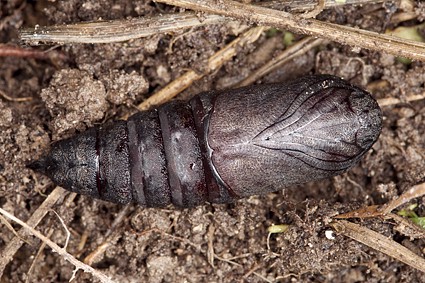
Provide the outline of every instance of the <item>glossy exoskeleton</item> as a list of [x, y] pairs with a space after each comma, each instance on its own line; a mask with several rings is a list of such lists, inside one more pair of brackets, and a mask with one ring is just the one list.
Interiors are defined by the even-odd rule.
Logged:
[[337, 77], [326, 75], [304, 77], [290, 83], [283, 83], [252, 86], [232, 90], [204, 92], [187, 102], [173, 101], [152, 110], [137, 113], [125, 121], [119, 121], [90, 129], [72, 138], [56, 142], [48, 155], [28, 166], [47, 175], [57, 184], [69, 190], [96, 198], [122, 204], [133, 202], [149, 207], [162, 207], [171, 203], [180, 207], [192, 207], [206, 202], [219, 203], [230, 202], [239, 198], [276, 191], [288, 186], [338, 175], [353, 166], [374, 144], [381, 132], [382, 114], [376, 101], [365, 91]]

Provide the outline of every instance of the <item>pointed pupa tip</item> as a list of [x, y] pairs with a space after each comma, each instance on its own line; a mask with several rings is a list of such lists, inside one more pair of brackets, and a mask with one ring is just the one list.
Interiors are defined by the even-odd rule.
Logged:
[[34, 171], [41, 172], [45, 172], [46, 167], [46, 163], [44, 158], [41, 158], [41, 159], [34, 161], [26, 165], [26, 167]]

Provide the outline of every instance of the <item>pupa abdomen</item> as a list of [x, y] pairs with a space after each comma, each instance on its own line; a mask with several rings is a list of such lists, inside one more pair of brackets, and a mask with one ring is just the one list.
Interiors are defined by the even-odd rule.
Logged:
[[72, 138], [56, 142], [48, 155], [31, 164], [30, 168], [43, 172], [56, 183], [71, 191], [122, 204], [132, 202], [151, 207], [162, 207], [171, 203], [180, 207], [192, 207], [206, 202], [223, 203], [244, 197], [277, 191], [287, 186], [325, 178], [337, 175], [349, 169], [367, 152], [379, 137], [382, 124], [382, 113], [376, 101], [365, 91], [337, 77], [325, 75], [303, 77], [290, 83], [251, 86], [232, 90], [206, 92], [194, 97], [188, 102], [173, 101], [152, 110], [137, 113], [125, 121], [119, 121], [88, 130]]

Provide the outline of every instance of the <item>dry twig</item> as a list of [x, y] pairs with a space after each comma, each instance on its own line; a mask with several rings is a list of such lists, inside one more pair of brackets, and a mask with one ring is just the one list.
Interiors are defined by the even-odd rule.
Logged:
[[6, 217], [14, 221], [19, 224], [26, 229], [32, 234], [38, 238], [45, 243], [62, 257], [66, 260], [73, 264], [77, 269], [81, 269], [86, 272], [90, 273], [102, 282], [110, 283], [114, 282], [108, 277], [102, 273], [87, 265], [81, 262], [74, 257], [70, 254], [64, 249], [60, 247], [55, 243], [27, 224], [6, 211], [0, 208], [0, 213]]
[[215, 228], [214, 224], [210, 224], [208, 228], [207, 239], [208, 237], [207, 254], [207, 258], [210, 265], [214, 268], [214, 256], [215, 254], [213, 242], [214, 242], [214, 238]]
[[365, 4], [379, 3], [388, 2], [388, 0], [271, 0], [258, 5], [265, 7], [278, 10], [283, 10], [293, 12], [302, 12], [314, 10], [318, 8], [323, 6], [323, 10], [324, 9], [346, 5], [350, 5], [359, 6]]
[[317, 39], [310, 37], [308, 37], [303, 39], [291, 46], [284, 50], [278, 55], [271, 60], [255, 71], [241, 82], [237, 84], [238, 87], [243, 86], [251, 85], [262, 77], [271, 72], [277, 69], [291, 60], [299, 56], [304, 54], [313, 48], [325, 42], [325, 40], [321, 39]]
[[364, 207], [360, 209], [336, 216], [336, 220], [331, 225], [340, 233], [364, 244], [383, 253], [407, 264], [425, 273], [425, 259], [415, 254], [403, 246], [392, 240], [380, 234], [369, 229], [342, 219], [353, 218], [383, 217], [395, 220], [398, 224], [402, 223], [404, 227], [409, 227], [411, 231], [415, 231], [417, 235], [424, 235], [423, 230], [416, 226], [408, 220], [390, 212], [391, 211], [415, 198], [425, 195], [425, 183], [421, 183], [411, 188], [396, 199], [389, 202], [381, 207], [376, 205], [374, 206]]
[[129, 213], [131, 205], [127, 205], [123, 207], [115, 218], [111, 226], [104, 235], [105, 239], [99, 246], [88, 255], [84, 258], [83, 262], [89, 265], [92, 265], [110, 246], [113, 242], [113, 239], [116, 238], [116, 228], [120, 226], [123, 222], [124, 217]]
[[415, 198], [417, 198], [425, 195], [425, 183], [421, 183], [421, 184], [416, 185], [411, 188], [405, 192], [400, 196], [384, 205], [381, 211], [383, 215], [389, 213], [396, 208], [406, 203]]
[[25, 239], [21, 237], [18, 233], [9, 222], [7, 219], [0, 215], [0, 222], [8, 228], [15, 236], [16, 237], [23, 241], [29, 245], [31, 245], [31, 243]]
[[184, 0], [156, 0], [159, 2], [204, 12], [236, 18], [245, 21], [254, 22], [263, 26], [271, 26], [290, 30], [296, 33], [312, 35], [337, 42], [343, 44], [391, 54], [417, 60], [425, 61], [425, 43], [408, 40], [365, 30], [320, 21], [313, 19], [305, 19], [300, 16], [294, 15], [283, 11], [279, 11], [267, 8], [244, 4], [230, 0], [224, 0], [217, 2], [210, 1]]
[[[27, 277], [25, 281], [27, 283], [32, 282], [31, 277], [32, 274], [37, 262], [46, 246], [46, 242], [42, 242], [35, 256], [27, 273]], [[48, 234], [47, 233], [47, 238], [50, 238], [54, 231], [54, 229], [50, 228]]]
[[425, 195], [425, 183], [421, 183], [412, 187], [397, 198], [389, 202], [382, 206], [375, 205], [361, 208], [347, 213], [337, 215], [333, 218], [341, 219], [354, 218], [371, 218], [376, 217], [385, 216], [391, 213], [395, 209], [400, 206], [410, 201], [415, 198], [421, 197]]
[[66, 238], [65, 243], [63, 248], [65, 251], [68, 245], [69, 241], [69, 240], [71, 236], [71, 234], [64, 221], [62, 218], [56, 211], [52, 210], [58, 218], [61, 223], [62, 227], [63, 226], [66, 233]]
[[21, 40], [30, 44], [38, 44], [39, 42], [68, 43], [109, 43], [118, 42], [145, 37], [156, 34], [170, 32], [182, 29], [222, 22], [229, 19], [216, 15], [210, 15], [201, 20], [193, 13], [180, 13], [176, 14], [163, 15], [150, 17], [136, 18], [128, 20], [121, 20], [81, 23], [70, 25], [60, 25], [41, 28], [37, 26], [33, 29], [23, 29], [20, 33]]
[[[218, 15], [206, 15], [201, 18], [193, 12], [186, 12], [184, 13], [172, 14], [123, 20], [105, 21], [81, 23], [66, 25], [60, 25], [44, 27], [26, 28], [20, 31], [20, 37], [22, 41], [28, 44], [51, 43], [108, 43], [125, 41], [133, 39], [145, 37], [159, 33], [172, 32], [185, 28], [189, 28], [211, 24], [218, 24], [229, 20], [228, 18]], [[259, 5], [276, 9], [288, 9], [294, 12], [302, 12], [312, 10], [316, 13], [317, 0], [281, 0], [262, 3]], [[319, 5], [317, 9], [324, 9], [332, 7], [350, 4], [357, 5], [368, 3], [381, 3], [385, 0], [347, 0], [343, 1], [329, 0], [323, 1], [323, 5]]]
[[190, 70], [172, 82], [140, 104], [138, 107], [139, 110], [145, 110], [153, 106], [161, 104], [173, 98], [179, 93], [191, 85], [194, 81], [198, 80], [208, 73], [212, 73], [236, 55], [241, 46], [251, 43], [257, 40], [263, 31], [265, 27], [256, 27], [247, 31], [210, 57], [207, 63], [204, 74], [199, 74], [194, 70]]
[[349, 237], [374, 249], [398, 260], [406, 264], [423, 272], [425, 272], [425, 259], [417, 255], [405, 247], [390, 239], [380, 234], [365, 227], [343, 220], [337, 220], [331, 224], [337, 232], [345, 236]]
[[314, 18], [324, 10], [325, 6], [325, 0], [318, 0], [318, 3], [314, 9], [310, 11], [303, 14], [302, 13], [302, 17], [307, 18]]
[[0, 96], [4, 98], [5, 100], [13, 102], [20, 102], [31, 101], [32, 99], [32, 97], [28, 97], [14, 98], [8, 95], [2, 91], [0, 89]]
[[66, 60], [66, 56], [62, 53], [52, 50], [44, 50], [24, 48], [17, 46], [2, 44], [0, 44], [0, 57], [10, 57], [31, 58], [45, 60], [51, 59], [53, 60], [57, 59], [62, 60]]
[[407, 102], [411, 102], [425, 99], [425, 93], [421, 93], [423, 94], [415, 95], [411, 95], [407, 96], [405, 99], [392, 98], [394, 97], [378, 99], [378, 103], [380, 107], [382, 107], [394, 105]]
[[[46, 199], [37, 209], [30, 218], [26, 221], [26, 225], [33, 228], [37, 226], [44, 217], [59, 198], [65, 194], [65, 192], [61, 187], [56, 187], [49, 195]], [[17, 237], [14, 237], [6, 246], [0, 255], [0, 279], [2, 275], [6, 266], [12, 259], [14, 255], [18, 250], [21, 246], [23, 242]], [[20, 229], [19, 233], [21, 237], [26, 235], [29, 233], [24, 229]]]

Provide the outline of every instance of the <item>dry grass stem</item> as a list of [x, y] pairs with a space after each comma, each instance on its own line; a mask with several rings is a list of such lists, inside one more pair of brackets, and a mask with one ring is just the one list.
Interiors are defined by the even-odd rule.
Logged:
[[[35, 256], [27, 273], [27, 276], [25, 282], [27, 283], [31, 282], [31, 275], [43, 251], [46, 246], [46, 242], [42, 242]], [[54, 229], [50, 228], [48, 234], [47, 233], [47, 238], [50, 238], [54, 231]]]
[[4, 44], [0, 44], [0, 57], [11, 57], [30, 58], [44, 60], [65, 60], [68, 58], [64, 54], [50, 49], [48, 50], [30, 49], [17, 46]]
[[6, 218], [0, 215], [0, 222], [4, 224], [9, 230], [10, 231], [18, 238], [29, 245], [31, 245], [31, 243], [26, 240], [27, 239], [22, 238], [9, 222]]
[[381, 206], [375, 205], [371, 206], [363, 207], [359, 209], [335, 216], [334, 218], [338, 219], [359, 218], [369, 218], [385, 216], [389, 215], [393, 210], [402, 205], [412, 200], [412, 199], [421, 197], [425, 195], [425, 183], [421, 183], [412, 187], [394, 200], [390, 201], [385, 204]]
[[23, 29], [20, 33], [20, 37], [23, 42], [30, 44], [38, 44], [39, 42], [66, 43], [109, 43], [118, 42], [145, 37], [156, 34], [176, 31], [181, 29], [223, 22], [228, 19], [224, 17], [216, 15], [210, 15], [201, 19], [193, 13], [189, 12], [188, 13], [170, 14], [150, 17], [136, 18], [128, 20], [103, 21], [97, 22], [80, 23], [71, 25], [62, 25], [46, 27], [41, 28], [36, 26], [34, 29]]
[[63, 248], [65, 251], [68, 245], [69, 241], [69, 240], [71, 236], [71, 234], [65, 223], [58, 213], [56, 211], [52, 210], [58, 218], [61, 223], [61, 224], [64, 228], [66, 233], [66, 238], [65, 243]]
[[258, 5], [260, 6], [267, 7], [272, 9], [283, 10], [293, 12], [302, 12], [309, 11], [317, 9], [323, 5], [323, 9], [326, 9], [346, 5], [353, 5], [357, 6], [367, 4], [389, 2], [391, 1], [386, 0], [328, 0], [274, 0], [268, 1]]
[[28, 97], [14, 98], [10, 96], [7, 95], [7, 94], [0, 90], [0, 96], [4, 98], [5, 100], [13, 102], [21, 102], [30, 101], [34, 98], [31, 97]]
[[[90, 22], [65, 25], [60, 25], [44, 27], [27, 28], [20, 30], [20, 38], [25, 44], [54, 43], [62, 44], [67, 43], [109, 43], [125, 41], [150, 36], [159, 33], [173, 32], [178, 30], [211, 24], [218, 24], [229, 20], [228, 18], [218, 15], [206, 15], [201, 18], [193, 12], [184, 12], [186, 13], [168, 14], [157, 16], [121, 20]], [[380, 3], [384, 0], [347, 0], [343, 1], [329, 0], [320, 0], [321, 5], [318, 5], [317, 0], [283, 0], [281, 1], [271, 1], [260, 4], [261, 6], [268, 7], [275, 9], [288, 9], [293, 12], [298, 12], [311, 11], [307, 14], [313, 13], [317, 15], [316, 11], [332, 7], [350, 4], [358, 5], [368, 3]]]
[[[242, 278], [241, 278], [239, 282], [243, 283], [246, 282], [248, 277], [261, 267], [259, 264], [254, 265], [249, 271], [248, 269], [248, 272], [244, 274]], [[261, 278], [267, 282], [271, 282], [265, 278], [265, 277]]]
[[104, 241], [104, 242], [96, 247], [96, 249], [87, 256], [84, 258], [83, 262], [86, 264], [90, 265], [96, 262], [105, 252], [111, 245], [111, 241]]
[[425, 195], [425, 183], [421, 183], [421, 184], [416, 185], [411, 188], [402, 194], [402, 195], [395, 199], [389, 202], [382, 207], [381, 211], [384, 215], [391, 212], [391, 211], [415, 198], [421, 197]]
[[309, 37], [303, 39], [291, 46], [284, 50], [278, 55], [261, 67], [255, 71], [241, 82], [237, 84], [238, 87], [250, 85], [252, 84], [267, 74], [275, 70], [285, 64], [289, 61], [293, 59], [306, 53], [313, 48], [325, 42], [326, 40]]
[[108, 277], [106, 275], [83, 263], [78, 260], [70, 254], [64, 249], [60, 247], [55, 243], [27, 224], [6, 211], [0, 208], [0, 213], [6, 217], [14, 221], [19, 224], [26, 229], [32, 234], [38, 238], [46, 244], [56, 252], [63, 258], [71, 263], [78, 269], [84, 270], [86, 272], [90, 273], [102, 282], [109, 283], [115, 282]]
[[343, 26], [331, 23], [323, 22], [313, 19], [305, 19], [300, 16], [285, 12], [257, 6], [244, 4], [230, 0], [224, 0], [217, 2], [210, 1], [184, 0], [156, 0], [159, 2], [213, 14], [217, 14], [234, 18], [245, 21], [256, 23], [263, 26], [272, 26], [278, 28], [287, 29], [293, 32], [297, 33], [310, 35], [330, 40], [346, 45], [358, 48], [363, 48], [409, 58], [415, 60], [425, 61], [425, 43], [412, 41], [378, 33], [351, 27]]
[[[49, 195], [46, 199], [36, 210], [30, 218], [26, 221], [26, 225], [33, 228], [37, 226], [44, 217], [59, 198], [66, 194], [64, 190], [60, 187], [56, 187]], [[0, 278], [2, 277], [4, 270], [6, 266], [12, 259], [15, 254], [19, 249], [23, 243], [18, 237], [14, 237], [6, 246], [3, 250], [0, 255]], [[19, 233], [22, 237], [28, 234], [27, 230], [22, 228]]]
[[360, 218], [364, 219], [365, 218], [372, 218], [379, 217], [383, 216], [382, 212], [379, 210], [380, 206], [378, 205], [374, 205], [370, 206], [362, 207], [361, 208], [341, 214], [334, 216], [335, 219], [343, 219], [356, 218]]
[[412, 20], [416, 18], [417, 18], [417, 14], [413, 11], [411, 12], [402, 12], [394, 14], [391, 18], [391, 22], [392, 24], [396, 24], [407, 21]]
[[207, 252], [207, 256], [208, 262], [213, 268], [215, 267], [214, 262], [214, 257], [215, 253], [214, 248], [214, 237], [215, 227], [213, 224], [210, 224], [209, 228], [208, 226], [207, 240], [208, 238]]
[[195, 81], [196, 81], [203, 77], [203, 74], [198, 74], [195, 70], [190, 70], [185, 73], [179, 77], [174, 80], [163, 88], [154, 94], [137, 106], [140, 111], [146, 110], [152, 107], [152, 106], [156, 106], [164, 103], [170, 100], [187, 88]]
[[314, 18], [324, 10], [325, 6], [325, 0], [317, 0], [318, 2], [314, 9], [310, 11], [303, 14], [302, 13], [302, 17], [307, 18]]
[[215, 71], [236, 55], [241, 46], [251, 43], [257, 40], [263, 31], [265, 27], [255, 27], [247, 31], [210, 57], [205, 68], [205, 73], [200, 74], [193, 70], [190, 70], [181, 76], [150, 97], [138, 106], [138, 110], [146, 110], [153, 106], [160, 105], [173, 98], [182, 91], [191, 85], [194, 81], [198, 80], [204, 76]]
[[[397, 214], [393, 213], [389, 213], [388, 215], [387, 213], [387, 218], [391, 219], [395, 222], [397, 226], [400, 226], [409, 231], [409, 235], [406, 235], [411, 239], [425, 239], [425, 229], [421, 226], [419, 226], [413, 222], [410, 218], [403, 217]], [[399, 230], [398, 229], [399, 233], [404, 234]]]
[[84, 258], [83, 262], [91, 266], [97, 259], [101, 257], [104, 253], [112, 244], [118, 233], [116, 232], [117, 228], [121, 226], [124, 222], [124, 218], [129, 214], [130, 208], [134, 206], [132, 204], [128, 204], [122, 208], [114, 220], [110, 227], [106, 232], [104, 236], [104, 241], [99, 245], [88, 255]]
[[405, 98], [406, 99], [391, 98], [393, 97], [387, 98], [378, 99], [378, 103], [380, 107], [389, 106], [398, 104], [403, 103], [416, 101], [425, 99], [425, 93], [421, 93], [423, 94], [415, 95], [410, 95]]
[[380, 234], [365, 227], [350, 222], [345, 220], [337, 220], [331, 224], [337, 232], [343, 235], [353, 239], [374, 249], [398, 260], [406, 264], [423, 272], [425, 272], [425, 259], [417, 255], [405, 247], [390, 239]]

